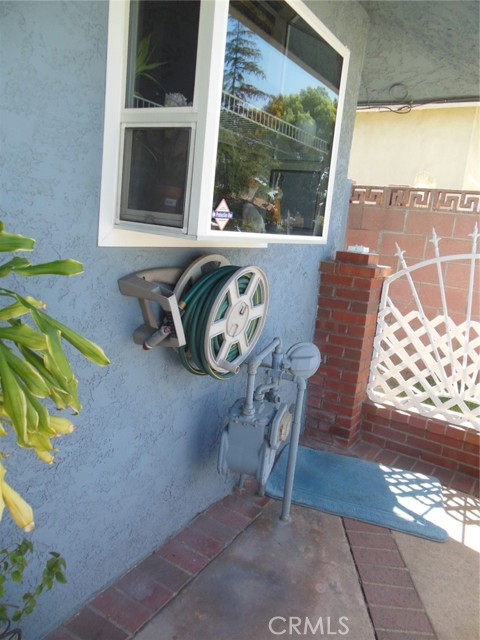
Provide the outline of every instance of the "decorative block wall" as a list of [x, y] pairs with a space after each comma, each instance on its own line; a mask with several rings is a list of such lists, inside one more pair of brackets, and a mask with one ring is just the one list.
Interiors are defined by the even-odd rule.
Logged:
[[[471, 192], [403, 187], [384, 187], [356, 185], [352, 189], [345, 246], [358, 245], [368, 246], [370, 251], [379, 255], [379, 264], [391, 266], [395, 272], [399, 267], [399, 260], [396, 255], [397, 243], [404, 252], [405, 261], [410, 265], [434, 257], [434, 249], [430, 240], [433, 227], [441, 239], [439, 245], [441, 255], [470, 253], [472, 248], [472, 233], [476, 223], [480, 226], [480, 192]], [[464, 322], [470, 264], [456, 262], [445, 265], [444, 274], [449, 315], [456, 323]], [[433, 318], [442, 313], [437, 274], [434, 265], [416, 271], [415, 283], [427, 317]], [[405, 314], [413, 308], [411, 293], [403, 279], [393, 283], [390, 294], [397, 307]], [[474, 291], [472, 320], [480, 321], [480, 285]], [[477, 284], [480, 280], [480, 274], [477, 270]]]

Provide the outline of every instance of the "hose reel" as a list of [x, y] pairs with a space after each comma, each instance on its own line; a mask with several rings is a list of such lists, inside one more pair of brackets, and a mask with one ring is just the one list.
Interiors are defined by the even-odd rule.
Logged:
[[158, 346], [168, 346], [177, 350], [182, 364], [189, 372], [199, 375], [207, 374], [217, 379], [226, 379], [238, 373], [240, 365], [249, 355], [259, 339], [265, 322], [268, 305], [268, 283], [262, 270], [255, 266], [240, 267], [232, 265], [224, 256], [213, 254], [198, 258], [185, 270], [170, 268], [159, 268], [141, 271], [120, 278], [118, 282], [121, 294], [138, 298], [144, 322], [133, 333], [134, 342], [148, 349]]

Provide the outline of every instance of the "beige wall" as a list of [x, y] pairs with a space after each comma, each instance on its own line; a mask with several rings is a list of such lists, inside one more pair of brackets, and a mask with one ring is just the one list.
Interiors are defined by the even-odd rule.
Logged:
[[480, 190], [480, 107], [476, 107], [428, 108], [415, 109], [405, 114], [387, 112], [357, 111], [349, 169], [349, 177], [358, 184], [386, 186], [391, 185], [405, 185], [417, 187], [466, 190]]

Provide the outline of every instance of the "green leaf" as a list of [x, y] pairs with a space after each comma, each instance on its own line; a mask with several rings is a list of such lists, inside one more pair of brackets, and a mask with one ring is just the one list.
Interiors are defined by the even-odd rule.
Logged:
[[25, 267], [31, 264], [26, 258], [14, 257], [13, 259], [6, 263], [0, 266], [0, 277], [4, 277], [17, 268]]
[[2, 226], [2, 228], [0, 231], [0, 252], [28, 251], [32, 251], [35, 243], [35, 240], [25, 237], [21, 235], [8, 233], [4, 231]]
[[19, 350], [28, 362], [36, 368], [49, 387], [49, 396], [55, 404], [57, 408], [62, 410], [67, 408], [69, 400], [69, 393], [64, 387], [63, 377], [59, 380], [54, 374], [46, 368], [43, 358], [33, 351], [23, 346], [19, 346]]
[[8, 349], [3, 350], [7, 360], [7, 361], [11, 368], [24, 383], [28, 390], [34, 395], [41, 398], [45, 398], [49, 396], [49, 387], [43, 378], [33, 366], [25, 360], [18, 357]]
[[30, 312], [31, 307], [32, 305], [35, 308], [40, 308], [44, 306], [44, 303], [33, 298], [28, 298], [31, 306], [26, 307], [22, 302], [16, 302], [0, 310], [0, 321], [7, 321], [18, 318]]
[[4, 408], [12, 422], [15, 431], [17, 436], [18, 443], [22, 446], [26, 445], [27, 427], [27, 411], [25, 395], [18, 383], [8, 364], [7, 360], [5, 356], [6, 347], [0, 343], [0, 373], [1, 383], [4, 399]]
[[16, 274], [24, 276], [53, 275], [71, 276], [83, 273], [83, 265], [79, 262], [71, 259], [67, 259], [34, 265], [29, 265], [22, 267], [14, 268]]
[[26, 324], [19, 323], [9, 327], [0, 327], [0, 340], [10, 340], [16, 344], [25, 346], [36, 351], [47, 351], [47, 344], [45, 336], [39, 334]]
[[45, 366], [55, 377], [63, 390], [67, 392], [68, 396], [68, 404], [76, 413], [82, 409], [78, 397], [78, 383], [71, 369], [70, 364], [63, 351], [61, 343], [61, 333], [46, 323], [38, 311], [32, 310], [32, 317], [37, 325], [45, 334], [47, 345], [47, 351], [44, 355], [44, 362]]
[[102, 349], [97, 345], [91, 341], [85, 338], [73, 330], [59, 322], [45, 313], [39, 311], [38, 315], [48, 323], [51, 327], [60, 332], [62, 337], [75, 347], [78, 351], [88, 359], [96, 364], [103, 366], [110, 364], [109, 360]]

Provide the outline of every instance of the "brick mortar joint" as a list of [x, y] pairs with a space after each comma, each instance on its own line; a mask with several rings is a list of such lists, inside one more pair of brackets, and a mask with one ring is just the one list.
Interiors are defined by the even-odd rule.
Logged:
[[[344, 531], [350, 550], [351, 555], [356, 569], [359, 583], [365, 602], [370, 620], [376, 635], [376, 630], [383, 630], [383, 628], [375, 625], [371, 612], [371, 606], [381, 607], [403, 611], [419, 611], [425, 614], [433, 633], [433, 637], [438, 640], [434, 627], [414, 582], [410, 572], [393, 533], [390, 529], [385, 528], [385, 532], [389, 532], [390, 536], [403, 564], [403, 567], [394, 567], [397, 569], [405, 570], [409, 576], [413, 586], [408, 588], [414, 591], [419, 601], [422, 605], [422, 609], [414, 609], [410, 607], [386, 605], [379, 605], [371, 603], [363, 587], [364, 583], [359, 571], [357, 561], [355, 555], [355, 549], [364, 547], [355, 547], [350, 540], [348, 527], [345, 523], [345, 519], [341, 518]], [[424, 637], [432, 636], [430, 633]], [[373, 584], [366, 582], [364, 584]], [[393, 584], [388, 586], [397, 586]]]

